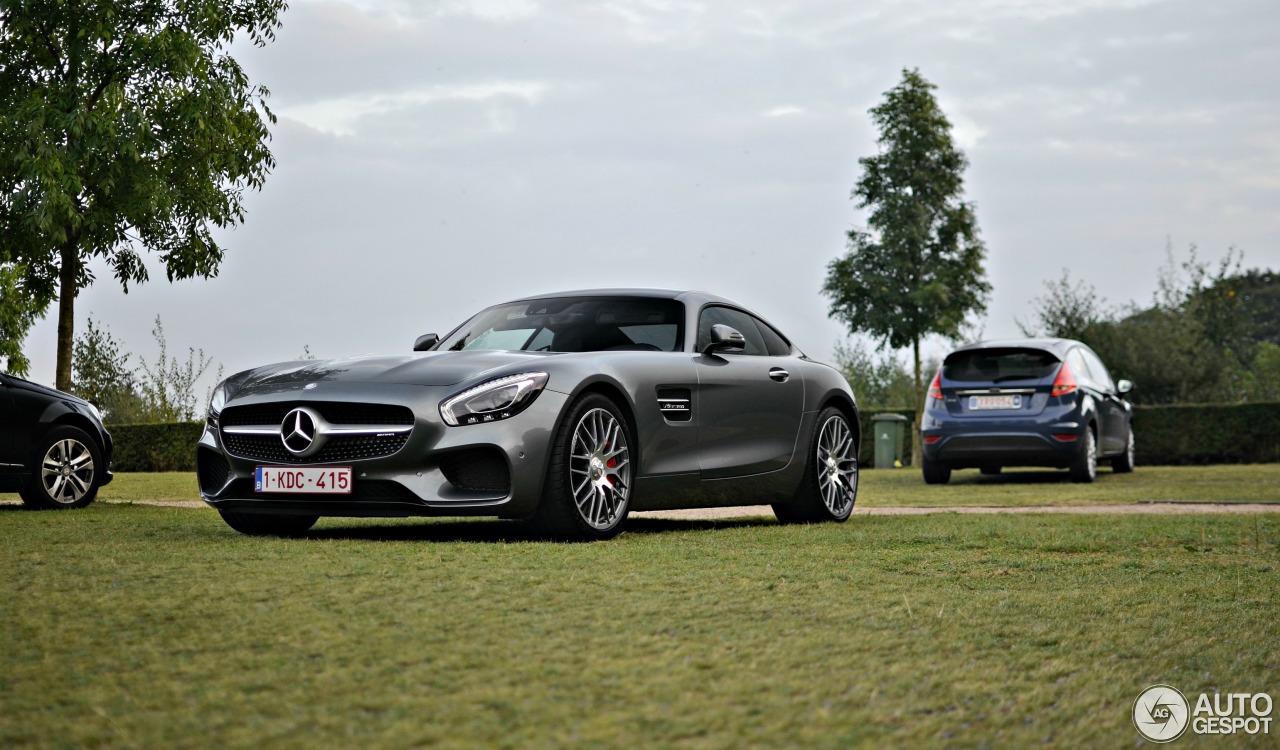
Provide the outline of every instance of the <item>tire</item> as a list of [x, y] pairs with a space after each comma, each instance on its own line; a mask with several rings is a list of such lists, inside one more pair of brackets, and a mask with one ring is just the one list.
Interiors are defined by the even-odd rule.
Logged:
[[244, 534], [251, 536], [271, 536], [294, 537], [303, 535], [319, 520], [317, 515], [294, 515], [247, 513], [220, 510], [219, 513], [228, 526]]
[[1092, 483], [1097, 477], [1097, 450], [1093, 424], [1083, 432], [1081, 449], [1078, 455], [1072, 462], [1069, 468], [1071, 481], [1077, 483]]
[[1130, 424], [1125, 452], [1111, 460], [1112, 469], [1116, 473], [1129, 473], [1134, 470], [1135, 462], [1135, 438], [1132, 426]]
[[820, 413], [808, 444], [807, 459], [804, 475], [791, 501], [772, 505], [775, 515], [781, 523], [845, 522], [851, 514], [856, 500], [858, 486], [857, 443], [844, 412], [829, 406]]
[[930, 485], [940, 485], [947, 484], [951, 476], [952, 470], [949, 466], [940, 462], [931, 459], [926, 456], [922, 456], [922, 471], [924, 482]]
[[38, 443], [33, 458], [32, 476], [27, 486], [19, 492], [26, 506], [43, 509], [67, 509], [82, 508], [93, 502], [100, 486], [105, 467], [98, 444], [86, 433], [77, 427], [64, 425], [49, 430]]
[[997, 476], [1001, 474], [1002, 470], [1002, 466], [997, 464], [990, 465], [985, 465], [980, 467], [980, 474], [987, 476]]
[[621, 531], [628, 513], [633, 486], [633, 462], [631, 429], [618, 406], [608, 397], [592, 393], [584, 396], [572, 405], [556, 431], [542, 498], [535, 513], [529, 520], [534, 532], [540, 536], [566, 541], [600, 541], [614, 537]]

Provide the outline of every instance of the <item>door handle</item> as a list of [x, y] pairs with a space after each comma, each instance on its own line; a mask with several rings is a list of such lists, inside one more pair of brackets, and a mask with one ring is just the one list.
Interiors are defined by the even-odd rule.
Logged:
[[781, 368], [775, 367], [769, 370], [769, 377], [776, 382], [786, 382], [789, 377], [789, 372]]

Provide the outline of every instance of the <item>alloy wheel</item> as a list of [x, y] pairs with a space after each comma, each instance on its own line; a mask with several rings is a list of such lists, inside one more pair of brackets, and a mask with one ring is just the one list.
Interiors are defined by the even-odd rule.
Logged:
[[55, 441], [50, 447], [41, 461], [41, 484], [48, 497], [56, 503], [67, 504], [75, 503], [85, 496], [93, 484], [95, 467], [92, 454], [88, 448], [78, 440], [68, 438]]
[[822, 426], [816, 448], [818, 483], [823, 501], [830, 513], [837, 518], [844, 518], [851, 510], [856, 496], [858, 481], [857, 455], [854, 451], [854, 439], [844, 419], [838, 416], [832, 416]]
[[579, 514], [586, 523], [597, 530], [606, 530], [617, 524], [625, 513], [630, 495], [631, 473], [626, 432], [620, 421], [605, 408], [593, 408], [582, 416], [575, 427], [570, 452], [570, 478], [573, 497]]

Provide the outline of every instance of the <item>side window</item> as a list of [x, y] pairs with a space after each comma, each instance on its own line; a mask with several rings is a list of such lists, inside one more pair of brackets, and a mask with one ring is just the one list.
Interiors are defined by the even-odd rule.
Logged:
[[761, 320], [753, 318], [766, 344], [769, 356], [787, 356], [791, 354], [791, 346], [772, 328]]
[[1097, 356], [1093, 352], [1086, 350], [1080, 350], [1094, 376], [1095, 380], [1107, 391], [1111, 393], [1115, 393], [1115, 386], [1110, 375], [1105, 366]]
[[755, 356], [767, 355], [769, 350], [752, 317], [739, 311], [722, 307], [708, 307], [701, 312], [698, 327], [697, 348], [699, 352], [703, 351], [710, 342], [710, 332], [713, 325], [719, 324], [726, 325], [740, 332], [745, 340], [744, 354]]
[[1077, 348], [1071, 350], [1067, 357], [1067, 361], [1076, 379], [1091, 383], [1097, 383], [1098, 379], [1092, 373], [1085, 360], [1081, 349]]

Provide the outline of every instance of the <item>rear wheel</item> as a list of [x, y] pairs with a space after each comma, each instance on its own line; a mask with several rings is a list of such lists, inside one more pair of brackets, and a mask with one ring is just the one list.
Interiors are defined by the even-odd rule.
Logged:
[[1078, 483], [1092, 483], [1097, 475], [1097, 452], [1093, 426], [1091, 424], [1084, 432], [1082, 436], [1082, 443], [1080, 452], [1069, 467], [1071, 481]]
[[774, 504], [773, 509], [778, 520], [783, 523], [810, 523], [828, 521], [843, 522], [850, 516], [856, 499], [858, 484], [857, 444], [844, 413], [832, 406], [820, 412], [810, 444], [805, 474], [791, 502]]
[[319, 520], [317, 515], [294, 515], [247, 513], [228, 511], [219, 511], [222, 518], [230, 527], [244, 534], [252, 536], [279, 536], [290, 537], [303, 535]]
[[618, 534], [628, 513], [632, 487], [632, 469], [627, 422], [614, 402], [601, 394], [588, 394], [575, 403], [557, 430], [550, 460], [544, 493], [537, 510], [530, 520], [535, 530], [543, 536], [572, 541], [591, 541], [608, 539]]
[[1128, 473], [1134, 471], [1135, 461], [1135, 439], [1132, 427], [1130, 425], [1125, 452], [1119, 456], [1112, 459], [1112, 468], [1115, 473]]
[[30, 507], [46, 509], [69, 509], [86, 507], [95, 499], [105, 468], [97, 444], [81, 429], [71, 426], [60, 426], [49, 431], [40, 442], [36, 452], [38, 460], [29, 483], [20, 493], [24, 503]]
[[951, 467], [923, 455], [922, 460], [922, 470], [923, 478], [926, 484], [935, 485], [948, 484], [952, 472]]

